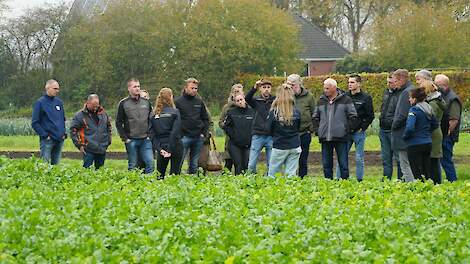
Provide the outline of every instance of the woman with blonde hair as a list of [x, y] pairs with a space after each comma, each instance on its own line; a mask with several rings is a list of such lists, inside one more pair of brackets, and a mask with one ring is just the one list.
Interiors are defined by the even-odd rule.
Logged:
[[156, 151], [157, 163], [157, 170], [160, 174], [158, 179], [163, 179], [169, 162], [171, 161], [171, 165], [170, 174], [180, 174], [181, 170], [182, 151], [181, 134], [181, 119], [179, 111], [175, 106], [173, 99], [173, 94], [171, 88], [162, 88], [159, 93], [156, 99], [154, 112], [151, 118], [151, 123], [154, 136], [153, 139], [154, 151]]
[[270, 112], [268, 116], [268, 123], [273, 140], [273, 147], [269, 163], [268, 177], [274, 178], [276, 173], [280, 171], [282, 165], [285, 166], [284, 174], [291, 178], [297, 174], [301, 152], [299, 131], [300, 125], [300, 112], [295, 107], [293, 90], [286, 83], [277, 88], [276, 98], [272, 104]]
[[[228, 111], [236, 107], [234, 98], [239, 95], [244, 95], [243, 88], [244, 88], [242, 84], [238, 83], [232, 86], [231, 89], [227, 102], [223, 107], [221, 111], [221, 114], [219, 120], [219, 127], [225, 131], [225, 121], [227, 114]], [[225, 168], [231, 171], [233, 166], [234, 165], [228, 149], [229, 138], [227, 134], [226, 133], [225, 142], [225, 149], [224, 154], [225, 164]]]
[[424, 89], [426, 96], [426, 101], [432, 108], [433, 113], [438, 123], [439, 127], [432, 131], [432, 148], [430, 156], [431, 157], [430, 172], [430, 177], [435, 184], [440, 184], [442, 180], [440, 165], [440, 160], [443, 156], [442, 146], [443, 136], [442, 131], [440, 127], [440, 123], [442, 119], [446, 106], [445, 102], [442, 97], [436, 85], [430, 80], [424, 80], [420, 82], [419, 87]]

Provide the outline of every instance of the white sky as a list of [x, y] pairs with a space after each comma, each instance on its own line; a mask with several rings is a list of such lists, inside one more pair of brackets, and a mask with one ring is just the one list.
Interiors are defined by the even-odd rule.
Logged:
[[45, 5], [49, 3], [50, 4], [57, 4], [62, 3], [62, 2], [70, 5], [74, 1], [72, 0], [7, 0], [7, 4], [9, 8], [4, 14], [6, 17], [11, 18], [17, 17], [23, 14], [24, 10], [29, 9], [27, 8], [32, 8]]

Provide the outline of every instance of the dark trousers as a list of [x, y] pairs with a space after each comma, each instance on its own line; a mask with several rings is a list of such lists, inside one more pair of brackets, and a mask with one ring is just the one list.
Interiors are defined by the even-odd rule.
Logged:
[[397, 152], [393, 152], [392, 148], [391, 137], [391, 132], [387, 130], [380, 129], [380, 133], [379, 135], [381, 146], [381, 153], [383, 165], [383, 176], [388, 178], [390, 180], [392, 179], [393, 169], [393, 161], [396, 160], [397, 170], [397, 176], [398, 180], [402, 180], [402, 173]]
[[302, 178], [307, 175], [308, 165], [308, 161], [309, 149], [311, 141], [311, 133], [305, 133], [300, 136], [301, 146], [301, 152], [299, 160], [299, 166], [298, 175]]
[[163, 157], [160, 153], [156, 153], [157, 159], [157, 170], [160, 174], [159, 179], [164, 179], [168, 165], [168, 163], [171, 163], [170, 172], [170, 174], [174, 174], [177, 175], [181, 173], [181, 165], [183, 157], [182, 147], [181, 145], [177, 147], [175, 152], [171, 153], [171, 156], [168, 158]]
[[340, 174], [342, 179], [349, 179], [348, 156], [348, 142], [336, 141], [325, 141], [321, 143], [322, 149], [322, 161], [323, 165], [324, 177], [329, 179], [333, 179], [333, 152], [335, 149], [338, 160], [338, 162], [340, 169]]
[[250, 147], [241, 147], [229, 142], [228, 147], [231, 159], [235, 168], [235, 175], [238, 175], [246, 171], [248, 167], [248, 163], [249, 157]]
[[434, 184], [441, 184], [442, 182], [441, 169], [440, 158], [431, 158], [430, 161], [430, 177]]
[[431, 161], [430, 156], [432, 145], [430, 144], [423, 144], [419, 145], [409, 146], [407, 149], [408, 158], [410, 165], [414, 178], [419, 180], [424, 181], [424, 179], [428, 179], [430, 177], [430, 173]]
[[230, 171], [232, 171], [233, 163], [232, 159], [230, 158], [226, 159], [225, 160], [225, 168]]
[[95, 169], [98, 169], [104, 165], [105, 161], [106, 154], [99, 154], [88, 152], [86, 152], [83, 156], [83, 166], [84, 168], [88, 168], [93, 165], [94, 162]]
[[453, 160], [453, 148], [455, 143], [453, 139], [451, 137], [445, 136], [444, 135], [442, 147], [443, 147], [443, 157], [441, 160], [441, 165], [445, 172], [447, 180], [450, 182], [456, 181], [457, 180], [457, 176], [455, 166]]

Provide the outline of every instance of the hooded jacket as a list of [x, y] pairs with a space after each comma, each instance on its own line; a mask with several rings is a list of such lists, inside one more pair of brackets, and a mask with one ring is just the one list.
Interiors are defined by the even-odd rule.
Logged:
[[267, 98], [262, 98], [264, 97], [258, 96], [254, 97], [255, 92], [256, 94], [257, 89], [253, 88], [246, 94], [245, 100], [255, 111], [255, 116], [252, 133], [254, 135], [270, 135], [270, 130], [267, 119], [271, 108], [271, 106], [276, 97], [271, 95]]
[[432, 143], [431, 158], [443, 158], [442, 148], [442, 144], [443, 136], [442, 131], [440, 127], [443, 114], [446, 108], [445, 102], [442, 98], [441, 93], [436, 91], [427, 96], [426, 100], [432, 108], [434, 114], [439, 127], [432, 131]]
[[97, 154], [104, 154], [111, 143], [112, 134], [110, 118], [101, 105], [95, 113], [90, 112], [85, 106], [84, 108], [75, 114], [71, 123], [70, 132], [71, 138], [74, 144], [78, 149], [83, 146], [86, 152]]
[[357, 121], [357, 114], [352, 99], [343, 92], [338, 89], [338, 95], [330, 102], [327, 96], [321, 95], [314, 113], [313, 120], [320, 142], [327, 141], [345, 141], [349, 140], [351, 131]]
[[427, 102], [421, 102], [410, 108], [404, 131], [402, 136], [406, 143], [407, 147], [432, 143], [431, 134], [433, 129], [438, 128], [437, 121], [433, 113], [432, 108]]

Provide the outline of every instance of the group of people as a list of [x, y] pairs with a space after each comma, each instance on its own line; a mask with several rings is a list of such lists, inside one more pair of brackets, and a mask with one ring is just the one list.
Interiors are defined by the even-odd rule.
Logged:
[[[259, 79], [246, 94], [241, 84], [234, 84], [219, 119], [219, 125], [226, 134], [225, 149], [225, 167], [237, 175], [247, 172], [256, 173], [257, 162], [264, 147], [268, 177], [275, 177], [284, 167], [283, 174], [289, 177], [296, 175], [302, 178], [307, 176], [309, 149], [313, 134], [317, 136], [321, 144], [323, 173], [326, 178], [333, 179], [334, 151], [337, 157], [336, 178], [349, 179], [348, 153], [354, 143], [355, 148], [357, 181], [362, 181], [364, 174], [364, 150], [366, 131], [374, 119], [374, 111], [372, 97], [361, 89], [362, 78], [358, 75], [348, 76], [348, 91], [340, 90], [335, 79], [329, 78], [323, 82], [323, 93], [318, 100], [303, 86], [302, 78], [296, 74], [290, 74], [273, 96], [271, 80]], [[398, 69], [389, 75], [387, 88], [384, 92], [380, 118], [380, 137], [384, 177], [392, 179], [393, 161], [397, 163], [398, 178], [407, 181], [431, 179], [436, 183], [441, 183], [441, 164], [444, 169], [448, 180], [454, 182], [457, 178], [452, 158], [453, 146], [458, 139], [462, 105], [460, 99], [449, 87], [449, 78], [443, 74], [436, 75], [433, 82], [431, 72], [423, 70], [416, 73], [416, 89], [411, 83], [407, 69]], [[203, 144], [211, 136], [210, 129], [211, 119], [207, 106], [198, 94], [199, 82], [194, 78], [187, 79], [181, 96], [174, 99], [172, 88], [161, 88], [152, 108], [147, 91], [141, 90], [139, 79], [132, 78], [127, 81], [128, 96], [119, 102], [115, 123], [118, 133], [126, 148], [128, 159], [128, 170], [142, 168], [145, 173], [153, 173], [156, 159], [158, 175], [163, 179], [170, 162], [170, 174], [180, 174], [184, 159], [188, 156], [188, 174], [195, 174], [198, 169], [198, 162]], [[75, 114], [70, 127], [70, 135], [74, 144], [83, 155], [83, 166], [88, 168], [94, 164], [97, 169], [104, 165], [107, 149], [112, 139], [111, 120], [101, 105], [97, 94], [90, 94], [82, 110]], [[62, 101], [57, 97], [60, 88], [57, 80], [50, 80], [46, 82], [46, 92], [36, 103], [33, 110], [32, 126], [39, 135], [41, 157], [55, 165], [59, 162], [63, 142], [67, 136], [65, 128], [65, 116]]]

